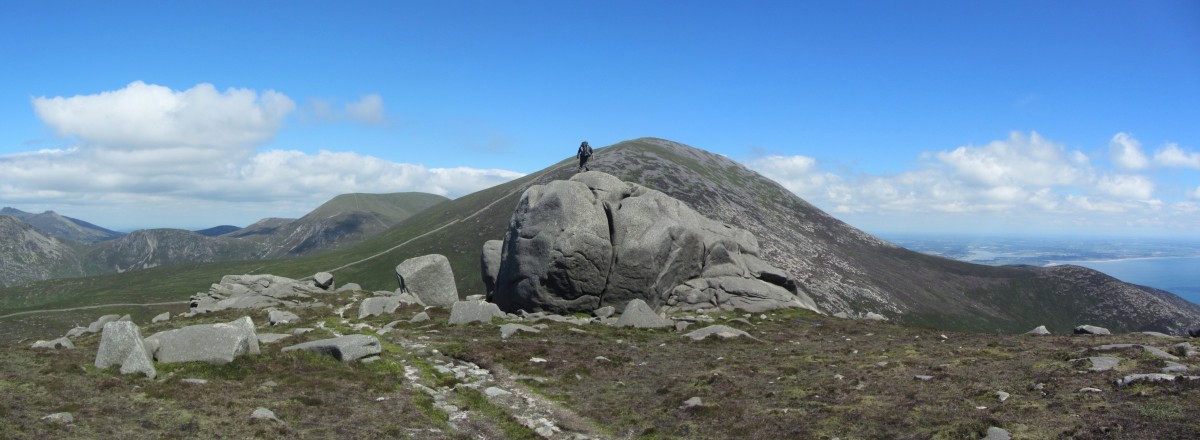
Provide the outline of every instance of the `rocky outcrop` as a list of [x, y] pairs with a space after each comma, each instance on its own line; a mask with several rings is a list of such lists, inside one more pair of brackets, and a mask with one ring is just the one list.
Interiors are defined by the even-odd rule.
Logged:
[[211, 285], [208, 292], [197, 293], [191, 297], [190, 305], [192, 313], [201, 313], [229, 309], [285, 307], [294, 307], [313, 295], [325, 292], [312, 284], [274, 275], [262, 274], [260, 275], [225, 275], [219, 283]]
[[408, 259], [397, 265], [395, 270], [400, 292], [414, 294], [424, 305], [439, 307], [449, 307], [459, 300], [458, 293], [453, 274], [449, 261], [445, 256], [438, 254], [433, 254]]
[[587, 312], [606, 306], [622, 309], [637, 298], [655, 309], [665, 306], [686, 310], [716, 307], [756, 311], [785, 307], [797, 307], [818, 310], [798, 281], [759, 258], [758, 240], [747, 231], [706, 218], [682, 202], [657, 191], [599, 172], [586, 172], [565, 180], [528, 188], [518, 203], [505, 237], [493, 300], [505, 311], [545, 311], [563, 314]]

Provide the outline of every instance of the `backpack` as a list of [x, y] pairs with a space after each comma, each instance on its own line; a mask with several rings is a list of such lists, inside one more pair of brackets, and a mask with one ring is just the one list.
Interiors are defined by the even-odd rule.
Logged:
[[582, 156], [586, 157], [590, 157], [592, 154], [592, 148], [588, 145], [582, 145], [581, 148], [581, 152]]

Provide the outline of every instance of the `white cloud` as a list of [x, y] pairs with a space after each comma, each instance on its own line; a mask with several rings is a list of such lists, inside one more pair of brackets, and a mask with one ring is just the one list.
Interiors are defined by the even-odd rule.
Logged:
[[119, 90], [92, 95], [79, 95], [71, 97], [33, 98], [32, 103], [37, 115], [60, 135], [75, 137], [85, 144], [100, 148], [130, 151], [174, 149], [176, 153], [221, 152], [243, 152], [272, 139], [281, 126], [284, 117], [296, 107], [293, 101], [281, 93], [270, 91], [259, 94], [252, 90], [232, 88], [220, 93], [210, 84], [199, 84], [187, 90], [178, 91], [137, 81]]
[[791, 156], [770, 155], [748, 161], [747, 165], [802, 197], [815, 196], [826, 192], [826, 187], [837, 183], [838, 179], [834, 174], [819, 172], [817, 161], [812, 158], [800, 155]]
[[[1006, 138], [981, 145], [967, 145], [947, 150], [922, 153], [920, 166], [912, 170], [886, 175], [849, 175], [826, 172], [820, 163], [805, 157], [770, 156], [746, 161], [747, 166], [777, 181], [817, 206], [844, 215], [846, 219], [886, 230], [904, 222], [917, 229], [957, 228], [966, 229], [991, 227], [1025, 231], [1029, 228], [1063, 228], [1067, 231], [1079, 231], [1099, 225], [1114, 231], [1130, 225], [1146, 225], [1147, 213], [1155, 213], [1161, 225], [1192, 225], [1185, 228], [1196, 232], [1195, 222], [1181, 213], [1195, 207], [1195, 202], [1166, 201], [1155, 198], [1158, 187], [1153, 174], [1114, 173], [1094, 166], [1083, 152], [1065, 147], [1034, 133], [1013, 133]], [[1114, 139], [1113, 145], [1140, 145], [1130, 135], [1118, 134]], [[1189, 197], [1200, 201], [1200, 188], [1187, 191]]]
[[1078, 152], [1069, 152], [1063, 147], [1047, 140], [1035, 132], [1027, 136], [1014, 131], [1007, 140], [994, 141], [982, 147], [962, 146], [948, 152], [938, 152], [933, 156], [953, 170], [954, 174], [968, 184], [991, 187], [1006, 186], [1058, 186], [1075, 184], [1087, 178], [1089, 166], [1086, 157]]
[[1120, 167], [1125, 169], [1134, 170], [1139, 170], [1148, 167], [1150, 163], [1149, 160], [1142, 150], [1141, 143], [1131, 135], [1129, 133], [1119, 132], [1109, 141], [1111, 160]]
[[1178, 167], [1200, 169], [1200, 153], [1186, 151], [1174, 143], [1170, 143], [1155, 152], [1154, 157], [1155, 163], [1167, 167]]
[[[149, 219], [173, 216], [183, 219], [215, 217], [203, 210], [219, 208], [245, 213], [247, 223], [262, 217], [299, 215], [334, 196], [352, 192], [382, 193], [418, 190], [454, 198], [520, 177], [521, 173], [497, 169], [453, 168], [430, 168], [349, 152], [320, 151], [315, 154], [281, 148], [257, 153], [257, 149], [273, 139], [283, 125], [283, 118], [295, 108], [290, 98], [280, 93], [235, 89], [219, 92], [206, 83], [181, 92], [137, 81], [120, 90], [92, 95], [33, 99], [38, 116], [61, 135], [79, 140], [72, 148], [33, 151], [0, 156], [0, 199], [15, 206], [44, 206], [48, 209], [68, 210], [67, 206], [98, 206], [121, 207], [117, 212], [138, 227], [167, 226]], [[382, 100], [373, 94], [347, 107], [347, 113], [368, 122], [383, 117]], [[288, 213], [276, 211], [283, 208], [302, 210]]]
[[1105, 176], [1099, 179], [1095, 187], [1100, 191], [1111, 196], [1124, 199], [1147, 200], [1152, 198], [1155, 186], [1151, 180], [1143, 176], [1135, 175], [1117, 175], [1113, 176]]

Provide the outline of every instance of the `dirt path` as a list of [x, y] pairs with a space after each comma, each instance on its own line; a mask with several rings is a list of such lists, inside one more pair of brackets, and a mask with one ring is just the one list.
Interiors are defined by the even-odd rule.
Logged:
[[95, 305], [58, 309], [48, 309], [25, 311], [8, 314], [4, 315], [0, 315], [0, 319], [29, 314], [48, 313], [62, 312], [93, 309], [112, 307], [127, 307], [132, 306], [137, 307], [186, 304], [191, 301], [173, 301], [171, 302], [149, 303], [119, 303]]

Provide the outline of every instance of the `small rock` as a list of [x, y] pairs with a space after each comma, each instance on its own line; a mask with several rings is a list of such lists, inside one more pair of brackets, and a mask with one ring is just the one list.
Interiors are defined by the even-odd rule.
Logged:
[[302, 335], [309, 332], [313, 331], [315, 329], [309, 328], [297, 328], [293, 330], [293, 334], [296, 335]]
[[1092, 365], [1089, 369], [1089, 371], [1096, 372], [1107, 371], [1115, 369], [1119, 364], [1119, 359], [1114, 357], [1090, 357], [1089, 359]]
[[1138, 374], [1128, 375], [1123, 378], [1116, 381], [1116, 386], [1122, 386], [1141, 381], [1150, 382], [1173, 381], [1178, 377], [1175, 375], [1156, 373], [1151, 373], [1149, 374]]
[[1103, 391], [1101, 390], [1096, 388], [1090, 387], [1084, 387], [1079, 390], [1080, 393], [1100, 393]]
[[1052, 334], [1048, 330], [1045, 325], [1039, 325], [1039, 326], [1030, 331], [1026, 333], [1027, 335], [1042, 336], [1048, 335]]
[[1165, 361], [1166, 366], [1159, 371], [1166, 373], [1183, 373], [1187, 372], [1189, 368], [1185, 365], [1180, 363], [1169, 361]]
[[638, 328], [662, 328], [672, 326], [672, 321], [660, 317], [643, 299], [634, 299], [629, 302], [615, 325], [621, 327], [631, 326]]
[[925, 381], [929, 381], [933, 379], [934, 378], [933, 376], [925, 375], [915, 375], [913, 380]]
[[333, 275], [327, 272], [319, 272], [313, 276], [313, 282], [315, 286], [323, 290], [330, 290], [334, 285], [334, 279]]
[[504, 318], [506, 315], [500, 310], [496, 304], [482, 301], [457, 301], [453, 303], [449, 320], [449, 325], [461, 325], [475, 322], [486, 323], [490, 323], [493, 318]]
[[75, 347], [71, 340], [66, 337], [62, 337], [49, 341], [39, 340], [32, 344], [31, 348], [57, 349], [59, 348], [70, 349], [74, 349]]
[[1047, 384], [1043, 383], [1036, 383], [1030, 387], [1033, 390], [1044, 390]]
[[50, 414], [41, 418], [42, 419], [50, 422], [57, 423], [69, 424], [74, 422], [74, 418], [72, 414], [68, 412], [60, 412], [56, 413]]
[[700, 397], [693, 397], [683, 402], [683, 406], [680, 408], [691, 408], [703, 405], [702, 401]]
[[469, 295], [462, 299], [465, 301], [482, 301], [486, 300], [485, 295], [475, 294], [477, 295]]
[[1175, 336], [1166, 334], [1160, 332], [1148, 331], [1139, 332], [1141, 333], [1141, 334], [1154, 337], [1161, 338], [1175, 338]]
[[507, 339], [516, 333], [520, 331], [531, 333], [541, 333], [538, 329], [519, 324], [504, 324], [500, 326], [502, 340], [503, 339]]
[[261, 333], [257, 333], [257, 337], [258, 341], [262, 344], [267, 344], [276, 342], [293, 336], [292, 334]]
[[359, 284], [355, 283], [348, 283], [336, 289], [336, 292], [354, 292], [363, 290]]
[[257, 420], [269, 420], [277, 422], [281, 422], [281, 420], [277, 418], [274, 412], [269, 409], [263, 407], [259, 407], [253, 411], [250, 417]]
[[204, 385], [208, 383], [208, 380], [204, 379], [196, 378], [186, 378], [181, 380], [182, 383], [197, 385]]
[[297, 350], [305, 350], [330, 355], [343, 362], [350, 362], [370, 356], [376, 356], [380, 354], [382, 349], [380, 342], [375, 336], [356, 334], [321, 340], [312, 341], [283, 348], [282, 352]]
[[685, 321], [676, 321], [675, 326], [675, 331], [678, 332], [682, 332], [686, 330], [690, 325], [692, 323]]
[[885, 316], [874, 312], [869, 312], [861, 318], [865, 320], [883, 321], [887, 321], [890, 319]]
[[489, 397], [493, 397], [508, 396], [513, 394], [506, 390], [500, 388], [494, 387], [489, 387], [484, 390], [485, 395]]
[[430, 316], [425, 312], [423, 311], [416, 314], [410, 319], [409, 323], [419, 323], [429, 321], [431, 320]]
[[1111, 335], [1111, 333], [1108, 329], [1101, 327], [1089, 325], [1081, 325], [1074, 328], [1074, 333], [1077, 334], [1104, 335]]
[[986, 436], [981, 440], [1011, 440], [1011, 434], [1007, 431], [998, 427], [989, 427]]
[[299, 316], [289, 311], [282, 311], [272, 309], [268, 311], [268, 320], [271, 326], [290, 323], [294, 323], [299, 321]]
[[997, 397], [1000, 402], [1004, 402], [1011, 396], [1009, 393], [1002, 391], [997, 391], [996, 394]]
[[714, 335], [724, 339], [743, 336], [751, 336], [744, 331], [724, 325], [717, 324], [693, 331], [682, 336], [698, 341]]
[[835, 374], [834, 376], [835, 380], [836, 380], [840, 381], [844, 379], [844, 376], [840, 374]]
[[157, 315], [156, 316], [152, 318], [152, 323], [156, 323], [166, 321], [170, 319], [170, 312], [164, 312], [164, 313]]
[[879, 367], [885, 367], [889, 365], [889, 363], [885, 361], [880, 361], [882, 362], [878, 362], [875, 364]]
[[548, 362], [545, 358], [534, 357], [529, 360], [529, 362], [534, 363], [544, 363]]
[[597, 318], [603, 319], [611, 317], [615, 312], [615, 307], [611, 306], [605, 306], [594, 310], [593, 313]]

